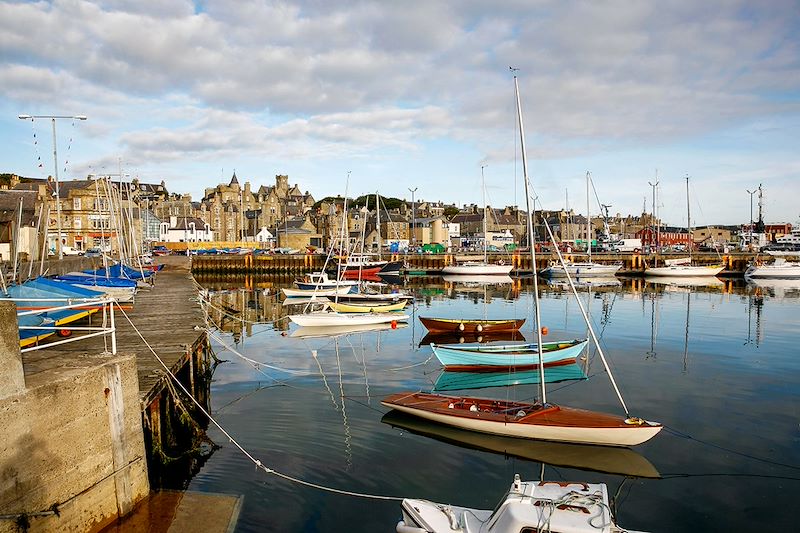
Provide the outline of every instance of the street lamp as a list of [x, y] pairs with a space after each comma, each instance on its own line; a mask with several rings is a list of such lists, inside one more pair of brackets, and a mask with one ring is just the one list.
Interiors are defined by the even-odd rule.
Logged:
[[85, 120], [88, 118], [84, 115], [32, 115], [22, 114], [17, 116], [21, 120], [25, 120], [39, 118], [44, 118], [51, 119], [52, 124], [53, 140], [54, 170], [54, 176], [56, 197], [57, 217], [57, 233], [58, 231], [57, 243], [59, 260], [63, 259], [62, 232], [61, 206], [60, 201], [58, 173], [57, 151], [56, 130], [56, 119], [70, 119]]
[[753, 250], [753, 195], [759, 190], [757, 189], [752, 191], [748, 190], [745, 191], [750, 194], [750, 219], [749, 232], [748, 245], [748, 249], [751, 253]]
[[411, 192], [412, 198], [412, 243], [415, 247], [416, 240], [415, 231], [415, 206], [414, 195], [418, 187], [416, 187], [413, 189], [409, 188], [408, 190]]

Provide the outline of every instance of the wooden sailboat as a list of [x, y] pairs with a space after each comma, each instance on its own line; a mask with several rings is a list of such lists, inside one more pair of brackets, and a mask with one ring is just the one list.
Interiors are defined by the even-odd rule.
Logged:
[[[540, 401], [531, 403], [460, 396], [448, 396], [415, 392], [402, 392], [388, 396], [381, 402], [385, 406], [440, 423], [475, 431], [517, 437], [613, 446], [631, 446], [647, 441], [658, 433], [662, 428], [661, 424], [630, 416], [627, 407], [617, 386], [586, 312], [573, 285], [573, 290], [594, 344], [625, 412], [625, 416], [620, 416], [556, 405], [547, 401], [543, 360], [539, 357], [540, 391]], [[514, 76], [516, 98], [528, 218], [528, 231], [531, 241], [530, 251], [532, 264], [536, 264], [533, 225], [533, 211], [530, 204], [531, 193], [528, 175], [523, 122], [517, 77]], [[543, 346], [540, 307], [538, 293], [538, 276], [534, 273], [533, 280], [534, 307], [536, 320], [537, 346]], [[572, 285], [571, 277], [566, 278]]]
[[692, 264], [692, 249], [694, 244], [693, 240], [690, 214], [689, 191], [689, 177], [687, 174], [686, 178], [687, 216], [687, 227], [689, 236], [688, 249], [688, 257], [675, 259], [667, 260], [663, 266], [645, 267], [645, 275], [652, 276], [687, 277], [710, 276], [716, 276], [724, 269], [724, 265], [719, 264], [711, 265], [698, 265]]
[[527, 319], [457, 319], [425, 317], [419, 317], [420, 321], [430, 332], [443, 333], [456, 332], [461, 333], [465, 332], [470, 333], [474, 332], [479, 334], [512, 331], [518, 331]]

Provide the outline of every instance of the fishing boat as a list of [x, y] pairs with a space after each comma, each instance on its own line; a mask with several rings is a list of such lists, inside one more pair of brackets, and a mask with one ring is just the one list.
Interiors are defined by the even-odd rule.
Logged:
[[408, 320], [409, 315], [397, 313], [340, 313], [333, 311], [323, 310], [309, 313], [290, 315], [288, 317], [290, 321], [303, 327], [314, 326], [312, 327], [329, 326], [356, 326], [386, 323], [390, 324], [394, 324]]
[[494, 371], [504, 368], [525, 369], [538, 368], [540, 361], [545, 366], [563, 365], [574, 362], [587, 345], [589, 340], [570, 340], [543, 343], [540, 357], [539, 345], [534, 343], [504, 344], [479, 344], [469, 345], [465, 344], [443, 345], [431, 344], [431, 348], [439, 361], [446, 369], [461, 371]]
[[392, 410], [382, 417], [381, 422], [422, 436], [464, 448], [477, 450], [534, 461], [560, 467], [565, 467], [637, 478], [660, 478], [660, 474], [653, 464], [643, 456], [631, 448], [598, 446], [542, 441], [526, 440], [474, 432], [434, 423], [408, 414]]
[[708, 265], [696, 265], [692, 263], [692, 249], [694, 244], [692, 230], [690, 213], [689, 192], [689, 177], [687, 174], [686, 179], [687, 219], [687, 227], [689, 239], [687, 248], [689, 257], [666, 260], [663, 266], [655, 266], [651, 267], [646, 265], [644, 272], [646, 276], [692, 277], [705, 276], [715, 276], [724, 270], [724, 265], [720, 264]]
[[614, 276], [622, 266], [622, 262], [616, 262], [612, 264], [605, 264], [597, 263], [592, 261], [592, 231], [590, 211], [590, 200], [589, 191], [591, 180], [591, 174], [587, 170], [586, 177], [587, 211], [587, 223], [586, 227], [587, 241], [587, 261], [581, 262], [565, 261], [563, 265], [559, 262], [553, 262], [539, 273], [546, 278], [564, 278], [568, 273], [573, 277], [587, 277]]
[[754, 278], [759, 279], [800, 279], [800, 262], [791, 262], [787, 261], [782, 257], [777, 257], [772, 264], [753, 264], [749, 266], [744, 275], [746, 279]]
[[483, 198], [483, 261], [469, 261], [445, 266], [441, 271], [442, 274], [455, 275], [508, 275], [513, 268], [513, 265], [507, 265], [502, 262], [496, 263], [488, 263], [488, 211], [486, 203], [486, 195], [484, 175], [484, 171], [485, 165], [481, 165], [481, 171]]
[[408, 300], [403, 300], [396, 302], [383, 303], [381, 302], [376, 303], [362, 302], [340, 302], [337, 300], [328, 302], [328, 306], [335, 311], [341, 313], [382, 313], [400, 311], [406, 306]]
[[[464, 396], [451, 396], [418, 392], [401, 392], [387, 396], [381, 403], [386, 407], [395, 409], [439, 423], [469, 430], [515, 437], [610, 446], [633, 446], [651, 439], [662, 429], [662, 424], [631, 416], [617, 385], [589, 317], [573, 286], [573, 291], [590, 336], [625, 413], [621, 416], [558, 405], [547, 401], [547, 389], [544, 377], [544, 358], [539, 356], [540, 400], [532, 403]], [[533, 228], [532, 189], [528, 175], [522, 112], [517, 78], [515, 74], [514, 78], [526, 203], [528, 234], [535, 235]], [[534, 315], [536, 319], [537, 346], [544, 346], [538, 290], [538, 274], [533, 274]], [[536, 245], [529, 246], [532, 264], [536, 264]], [[552, 232], [546, 225], [551, 241], [556, 242]]]
[[519, 330], [526, 320], [525, 318], [503, 319], [457, 319], [445, 318], [419, 317], [422, 324], [431, 332], [480, 333], [493, 333]]
[[549, 481], [522, 481], [517, 473], [509, 490], [493, 510], [482, 510], [437, 503], [418, 499], [403, 499], [401, 506], [403, 516], [396, 526], [397, 533], [454, 533], [527, 532], [578, 533], [582, 532], [603, 533], [621, 533], [627, 531], [614, 524], [607, 487], [604, 483]]
[[654, 437], [662, 428], [661, 424], [633, 417], [626, 417], [545, 403], [533, 403], [464, 396], [454, 396], [416, 392], [401, 392], [384, 397], [382, 405], [436, 422], [463, 429], [512, 437], [611, 446], [632, 446], [640, 444]]
[[[452, 371], [446, 368], [441, 372], [434, 383], [433, 392], [448, 392], [452, 391], [523, 385], [527, 384], [538, 385], [540, 378], [537, 370], [519, 370], [508, 368], [501, 371], [474, 372], [466, 371]], [[554, 383], [573, 380], [584, 380], [588, 378], [581, 367], [574, 363], [547, 367], [545, 371], [545, 383]]]

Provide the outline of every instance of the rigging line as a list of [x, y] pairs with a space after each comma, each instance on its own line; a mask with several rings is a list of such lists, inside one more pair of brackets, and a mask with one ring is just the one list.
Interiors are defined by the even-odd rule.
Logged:
[[206, 328], [206, 331], [209, 336], [221, 344], [227, 349], [242, 359], [250, 363], [255, 367], [261, 367], [296, 375], [312, 375], [307, 372], [287, 369], [275, 366], [255, 360], [245, 356], [232, 347], [227, 345], [224, 340], [209, 328]]
[[308, 481], [286, 474], [264, 465], [260, 460], [256, 458], [249, 452], [208, 412], [171, 371], [133, 322], [123, 308], [118, 308], [138, 336], [163, 368], [166, 373], [208, 419], [212, 423], [226, 436], [233, 445], [255, 465], [257, 469], [261, 469], [266, 473], [312, 488], [343, 495], [379, 500], [402, 501], [402, 497], [368, 494], [329, 487]]
[[201, 297], [199, 303], [207, 305], [213, 308], [231, 319], [239, 321], [246, 324], [254, 324], [252, 325], [261, 324], [271, 324], [273, 325], [287, 319], [289, 317], [287, 316], [280, 317], [274, 320], [264, 321], [253, 321], [241, 318], [228, 312], [224, 309], [213, 304], [210, 299], [205, 299]]
[[800, 470], [800, 465], [796, 465], [774, 461], [761, 457], [734, 450], [711, 442], [696, 438], [669, 426], [664, 425], [663, 428], [675, 436], [684, 438], [708, 446], [750, 459], [768, 464], [790, 468], [796, 470]]
[[772, 475], [738, 473], [718, 473], [696, 474], [689, 474], [677, 473], [675, 474], [662, 474], [660, 479], [674, 479], [700, 477], [736, 477], [769, 479], [773, 479], [791, 481], [800, 481], [800, 478], [796, 477]]

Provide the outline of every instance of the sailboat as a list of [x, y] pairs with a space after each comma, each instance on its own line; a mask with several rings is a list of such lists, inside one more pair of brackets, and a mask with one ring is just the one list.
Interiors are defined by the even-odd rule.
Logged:
[[539, 273], [545, 277], [565, 277], [568, 271], [572, 277], [585, 277], [614, 276], [618, 270], [622, 267], [622, 263], [606, 264], [597, 263], [592, 261], [592, 231], [589, 201], [590, 172], [587, 171], [586, 175], [587, 205], [587, 249], [588, 259], [584, 262], [580, 262], [566, 261], [564, 265], [557, 262], [553, 263]]
[[485, 165], [481, 165], [481, 170], [483, 197], [483, 261], [471, 261], [445, 266], [440, 273], [447, 275], [508, 275], [513, 268], [513, 265], [497, 264], [490, 264], [488, 261], [488, 211], [486, 201], [484, 171]]
[[692, 265], [692, 254], [693, 242], [691, 221], [690, 214], [689, 191], [689, 177], [687, 174], [686, 178], [687, 216], [687, 226], [689, 238], [688, 247], [688, 257], [666, 260], [664, 266], [645, 267], [645, 275], [652, 276], [687, 277], [710, 276], [716, 276], [724, 269], [724, 265], [719, 264], [713, 265]]
[[[613, 446], [630, 446], [640, 444], [654, 437], [662, 428], [662, 424], [631, 416], [617, 386], [587, 314], [573, 286], [577, 301], [606, 372], [625, 412], [625, 417], [553, 404], [547, 401], [544, 366], [541, 357], [539, 361], [540, 387], [540, 402], [522, 402], [462, 396], [449, 396], [416, 392], [399, 392], [383, 399], [382, 405], [436, 422], [468, 430], [507, 436], [567, 442]], [[534, 237], [530, 182], [528, 175], [521, 104], [516, 74], [514, 79], [528, 218], [528, 231], [532, 242]], [[540, 308], [538, 292], [538, 275], [534, 274], [533, 279], [534, 304], [538, 345], [543, 346]], [[532, 264], [536, 264], [536, 248], [533, 242], [530, 248]]]

